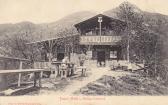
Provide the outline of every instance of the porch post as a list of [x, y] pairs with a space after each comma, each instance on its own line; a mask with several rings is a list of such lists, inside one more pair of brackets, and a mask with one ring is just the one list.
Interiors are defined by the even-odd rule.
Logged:
[[101, 32], [102, 28], [101, 30], [102, 17], [98, 17], [99, 27], [100, 40], [101, 43]]

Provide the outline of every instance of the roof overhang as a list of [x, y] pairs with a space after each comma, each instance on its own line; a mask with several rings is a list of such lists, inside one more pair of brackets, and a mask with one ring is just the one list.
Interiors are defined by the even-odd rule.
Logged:
[[42, 40], [37, 41], [33, 41], [29, 43], [25, 43], [28, 45], [34, 44], [43, 43], [50, 41], [55, 41], [63, 38], [67, 38], [71, 37], [78, 36], [78, 34], [74, 34], [70, 36], [58, 37], [54, 38], [50, 38]]
[[117, 23], [118, 26], [126, 26], [126, 22], [125, 22], [121, 20], [110, 17], [102, 14], [99, 14], [95, 16], [86, 20], [81, 22], [74, 25], [77, 29], [80, 29], [85, 28], [83, 29], [88, 28], [90, 28], [98, 26], [99, 22], [98, 21], [98, 17], [102, 17], [102, 26], [105, 25], [109, 24], [110, 25], [115, 27]]
[[31, 61], [28, 59], [26, 59], [14, 57], [2, 56], [0, 56], [0, 60], [1, 59], [13, 60], [24, 61]]

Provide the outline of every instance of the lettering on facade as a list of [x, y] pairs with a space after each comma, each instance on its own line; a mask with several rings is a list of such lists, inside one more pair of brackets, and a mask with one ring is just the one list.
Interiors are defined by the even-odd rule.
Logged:
[[80, 39], [80, 44], [88, 44], [95, 43], [93, 44], [100, 43], [115, 43], [121, 41], [121, 36], [81, 36]]

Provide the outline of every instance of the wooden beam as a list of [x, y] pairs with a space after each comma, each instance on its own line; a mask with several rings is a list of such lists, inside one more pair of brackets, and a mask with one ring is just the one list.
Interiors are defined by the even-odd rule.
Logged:
[[37, 80], [36, 76], [37, 78], [36, 73], [37, 72], [32, 73], [34, 74], [34, 87], [36, 87], [37, 81], [35, 80]]
[[21, 73], [19, 73], [18, 80], [18, 87], [22, 86], [21, 85]]
[[54, 74], [55, 78], [56, 78], [58, 74], [57, 73], [58, 71], [56, 66], [54, 71], [56, 72]]
[[23, 66], [23, 62], [21, 61], [20, 60], [19, 69], [22, 70]]
[[40, 72], [39, 81], [39, 87], [42, 87], [42, 81], [41, 80], [43, 75], [43, 71]]
[[72, 36], [60, 36], [56, 38], [50, 38], [42, 40], [32, 42], [28, 43], [25, 43], [28, 45], [33, 44], [40, 43], [52, 40], [58, 40], [64, 38], [75, 36], [78, 36], [78, 34], [72, 34]]
[[15, 70], [0, 70], [0, 74], [5, 74], [16, 73], [20, 73], [33, 72], [37, 72], [44, 71], [48, 71], [50, 70], [42, 69], [24, 69], [20, 70], [19, 69]]
[[22, 61], [31, 61], [29, 59], [25, 59], [14, 57], [1, 56], [0, 55], [0, 59], [9, 59]]
[[[19, 73], [18, 82], [18, 87], [22, 86], [21, 85], [21, 73]], [[20, 60], [19, 69], [22, 70], [23, 62], [21, 61]]]

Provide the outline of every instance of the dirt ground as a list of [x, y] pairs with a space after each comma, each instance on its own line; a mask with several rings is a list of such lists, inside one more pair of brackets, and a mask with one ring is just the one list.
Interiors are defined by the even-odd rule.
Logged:
[[[44, 78], [42, 81], [42, 87], [40, 88], [36, 87], [32, 87], [31, 84], [29, 86], [25, 86], [29, 88], [24, 88], [24, 86], [22, 86], [23, 89], [19, 89], [18, 91], [11, 92], [12, 93], [8, 95], [15, 95], [13, 96], [22, 95], [49, 95], [53, 94], [58, 95], [108, 95], [106, 96], [113, 95], [163, 95], [168, 95], [168, 86], [165, 85], [161, 82], [147, 77], [143, 77], [143, 76], [139, 74], [126, 71], [120, 71], [122, 70], [116, 71], [112, 71], [108, 68], [93, 68], [87, 71], [87, 75], [84, 77], [80, 75], [80, 73], [66, 79], [54, 78], [55, 77], [48, 78]], [[10, 92], [13, 88], [9, 89], [5, 91], [10, 93]], [[2, 94], [0, 95], [4, 95], [6, 94]]]
[[154, 96], [163, 95], [168, 95], [168, 90], [167, 86], [162, 83], [158, 82], [160, 81], [152, 80], [153, 79], [143, 77], [139, 75], [128, 75], [117, 78], [110, 76], [104, 75], [99, 79], [91, 83], [87, 84], [88, 85], [84, 87], [77, 91], [76, 90], [76, 94], [91, 95], [120, 95], [118, 96], [125, 95], [150, 95]]

